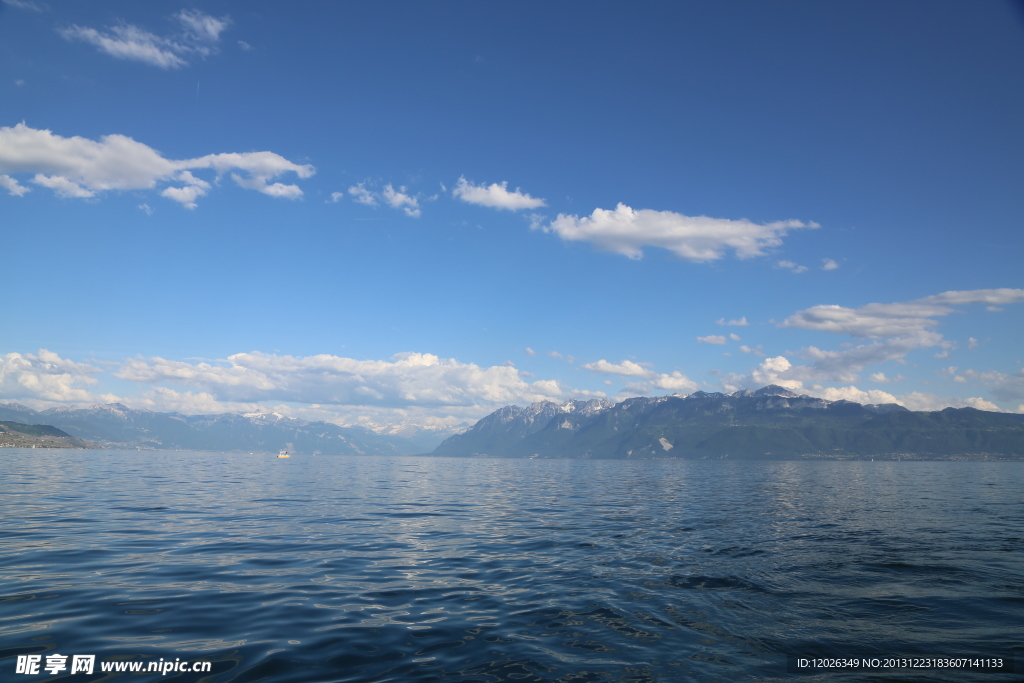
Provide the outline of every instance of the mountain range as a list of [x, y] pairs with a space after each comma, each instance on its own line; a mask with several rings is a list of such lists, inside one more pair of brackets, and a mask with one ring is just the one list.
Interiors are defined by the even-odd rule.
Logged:
[[800, 395], [773, 384], [755, 391], [745, 390], [731, 394], [698, 392], [685, 396], [638, 397], [617, 403], [604, 399], [540, 402], [523, 407], [511, 405], [500, 408], [460, 434], [406, 428], [377, 431], [286, 417], [276, 413], [189, 415], [132, 409], [118, 403], [81, 408], [52, 408], [40, 412], [16, 403], [0, 404], [0, 420], [20, 424], [20, 438], [28, 438], [27, 425], [56, 430], [47, 436], [78, 447], [161, 449], [312, 453], [347, 455], [401, 455], [424, 454], [459, 457], [641, 459], [652, 458], [738, 458], [743, 459], [856, 458], [1024, 459], [1024, 416], [964, 408], [915, 413], [895, 404], [867, 405]]
[[715, 458], [770, 459], [818, 458], [1024, 459], [1024, 416], [965, 408], [916, 413], [896, 404], [865, 405], [843, 400], [833, 401], [797, 394], [773, 384], [755, 391], [745, 390], [731, 394], [698, 392], [689, 395], [633, 398], [617, 403], [601, 400], [536, 403], [526, 407], [506, 406], [485, 417], [468, 430], [445, 440], [432, 454], [439, 456], [526, 458], [683, 458], [692, 459]]
[[450, 432], [407, 429], [379, 433], [360, 427], [345, 427], [323, 422], [309, 422], [275, 413], [243, 414], [186, 415], [133, 409], [117, 403], [81, 408], [52, 408], [39, 412], [18, 403], [0, 404], [0, 419], [22, 423], [51, 425], [75, 437], [105, 448], [180, 449], [189, 450], [275, 452], [283, 448], [296, 453], [397, 455], [429, 452]]

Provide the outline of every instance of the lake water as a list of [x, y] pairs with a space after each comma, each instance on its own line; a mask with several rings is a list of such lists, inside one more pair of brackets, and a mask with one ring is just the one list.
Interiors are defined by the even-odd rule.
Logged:
[[[101, 679], [203, 681], [560, 681], [929, 680], [1018, 681], [1020, 674], [951, 671], [800, 674], [787, 672], [787, 657], [1011, 657], [1024, 662], [1024, 464], [940, 462], [733, 462], [432, 459], [409, 457], [260, 456], [200, 453], [2, 449], [0, 461], [0, 680], [95, 680]], [[95, 673], [15, 674], [19, 655], [96, 655]], [[100, 674], [100, 662], [149, 661], [210, 661], [211, 673]]]

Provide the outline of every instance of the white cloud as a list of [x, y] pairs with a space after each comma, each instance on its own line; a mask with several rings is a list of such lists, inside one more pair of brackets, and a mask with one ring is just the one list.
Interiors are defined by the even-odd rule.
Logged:
[[728, 320], [727, 322], [723, 317], [716, 321], [716, 324], [723, 326], [727, 325], [732, 326], [748, 326], [749, 324], [745, 316], [738, 319]]
[[812, 388], [806, 390], [808, 394], [831, 401], [844, 400], [864, 404], [877, 404], [896, 403], [902, 405], [900, 399], [890, 393], [879, 390], [862, 390], [854, 386], [844, 386], [846, 387]]
[[[772, 383], [789, 388], [802, 387], [806, 381], [855, 382], [859, 380], [858, 373], [868, 365], [891, 361], [901, 362], [910, 351], [934, 345], [941, 342], [941, 336], [935, 333], [928, 332], [915, 336], [896, 338], [836, 351], [823, 350], [813, 346], [800, 349], [799, 356], [812, 362], [807, 365], [795, 365], [785, 356], [769, 357], [747, 375], [730, 374], [727, 378], [728, 386], [755, 388]], [[739, 350], [757, 355], [763, 355], [760, 349], [741, 346]], [[883, 373], [876, 373], [871, 380], [878, 381], [877, 377], [884, 377]]]
[[492, 184], [488, 186], [474, 184], [468, 181], [464, 177], [460, 177], [452, 191], [454, 197], [464, 202], [494, 208], [514, 211], [518, 210], [544, 207], [547, 203], [542, 199], [532, 197], [528, 194], [524, 193], [518, 188], [511, 192], [507, 188], [507, 181]]
[[181, 187], [167, 187], [161, 192], [161, 196], [171, 199], [180, 203], [187, 209], [196, 209], [196, 205], [195, 200], [199, 197], [205, 195], [211, 187], [210, 183], [196, 177], [190, 172], [186, 170], [180, 172], [175, 176], [175, 180], [186, 183]]
[[941, 397], [933, 394], [914, 392], [902, 395], [896, 395], [880, 390], [862, 390], [855, 386], [825, 387], [818, 385], [805, 385], [803, 380], [814, 379], [813, 373], [807, 373], [807, 366], [793, 366], [785, 356], [766, 359], [756, 368], [746, 375], [731, 374], [722, 380], [722, 386], [727, 391], [735, 391], [742, 388], [754, 389], [770, 384], [775, 384], [799, 393], [813, 396], [832, 401], [846, 400], [864, 404], [895, 403], [912, 410], [926, 411], [939, 410], [949, 407], [972, 407], [982, 410], [999, 411], [999, 407], [987, 400], [979, 397], [958, 398], [952, 397]]
[[238, 40], [237, 43], [240, 49], [244, 51], [250, 51], [254, 49], [252, 45], [242, 40]]
[[584, 394], [564, 387], [554, 380], [524, 381], [516, 368], [503, 365], [483, 368], [430, 354], [406, 353], [396, 355], [390, 361], [360, 360], [329, 355], [302, 357], [282, 356], [252, 352], [232, 355], [220, 364], [183, 362], [154, 358], [137, 358], [126, 361], [115, 375], [121, 379], [148, 384], [171, 383], [210, 393], [217, 401], [258, 402], [273, 400], [323, 404], [397, 407], [410, 406], [470, 406], [480, 404], [526, 403]]
[[526, 347], [524, 352], [525, 352], [527, 356], [531, 356], [531, 357], [536, 355], [536, 353], [532, 348], [528, 347]]
[[17, 8], [41, 13], [45, 11], [44, 7], [38, 3], [27, 0], [3, 0], [2, 4]]
[[0, 174], [35, 174], [31, 182], [51, 189], [62, 197], [89, 198], [106, 191], [155, 189], [159, 184], [178, 183], [182, 185], [165, 187], [160, 194], [193, 209], [196, 198], [207, 193], [212, 186], [208, 181], [196, 177], [190, 171], [213, 170], [220, 177], [228, 172], [240, 187], [254, 189], [270, 196], [296, 199], [303, 194], [298, 186], [267, 182], [284, 174], [293, 173], [300, 178], [310, 178], [315, 172], [314, 166], [296, 164], [272, 152], [223, 153], [183, 160], [168, 159], [148, 146], [124, 135], [107, 135], [96, 141], [77, 136], [66, 138], [46, 130], [33, 129], [22, 123], [12, 127], [0, 127]]
[[877, 383], [892, 383], [901, 381], [906, 378], [901, 374], [899, 374], [894, 377], [887, 377], [884, 372], [877, 372], [871, 374], [869, 377], [870, 380]]
[[821, 269], [826, 271], [838, 269], [839, 267], [838, 263], [832, 259], [826, 258], [822, 260], [822, 264]]
[[73, 362], [45, 349], [40, 349], [38, 354], [9, 353], [5, 356], [0, 356], [0, 395], [6, 398], [19, 399], [35, 399], [54, 402], [85, 401], [114, 397], [98, 397], [85, 388], [98, 382], [93, 375], [103, 372], [98, 368], [88, 364]]
[[920, 411], [936, 411], [951, 407], [956, 408], [971, 407], [979, 410], [994, 411], [1001, 411], [997, 405], [980, 397], [957, 398], [941, 397], [930, 393], [912, 392], [907, 394], [900, 396], [896, 402], [911, 410]]
[[968, 340], [968, 349], [971, 350], [976, 349], [979, 344], [978, 340], [974, 337], [970, 337]]
[[[358, 203], [370, 206], [375, 206], [378, 204], [375, 193], [369, 190], [365, 187], [365, 183], [360, 183], [348, 188], [349, 194], [353, 196], [354, 200]], [[339, 191], [332, 194], [333, 201], [338, 201], [343, 195]]]
[[[377, 206], [382, 203], [394, 208], [403, 210], [405, 214], [411, 217], [419, 217], [421, 213], [419, 202], [419, 195], [414, 196], [407, 193], [407, 188], [401, 185], [397, 190], [392, 184], [388, 183], [380, 193], [368, 188], [366, 182], [361, 182], [348, 188], [348, 192], [355, 202], [369, 206]], [[331, 194], [332, 202], [338, 202], [345, 195], [339, 191]]]
[[153, 215], [153, 210], [147, 203], [143, 203], [138, 205], [139, 209], [148, 215]]
[[808, 270], [807, 266], [800, 265], [794, 262], [786, 260], [781, 260], [776, 263], [779, 268], [791, 270], [793, 273], [797, 274], [802, 273]]
[[963, 373], [966, 377], [983, 383], [991, 387], [991, 393], [999, 400], [1008, 402], [1024, 399], [1024, 369], [1009, 374], [996, 371], [980, 372], [969, 370]]
[[623, 360], [620, 364], [615, 364], [603, 359], [596, 362], [584, 364], [581, 367], [588, 370], [599, 373], [638, 377], [650, 377], [656, 374], [653, 371], [639, 364], [629, 360]]
[[62, 176], [47, 176], [43, 174], [36, 174], [33, 179], [34, 183], [51, 189], [59, 196], [67, 198], [89, 198], [94, 197], [95, 193], [82, 187], [78, 184]]
[[178, 392], [170, 388], [157, 386], [135, 397], [126, 398], [122, 402], [133, 408], [162, 412], [175, 412], [185, 414], [216, 414], [228, 412], [242, 413], [253, 412], [259, 412], [264, 407], [257, 403], [229, 402], [218, 401], [212, 394], [205, 392]]
[[709, 336], [698, 337], [696, 338], [699, 343], [705, 344], [722, 345], [727, 343], [727, 340], [725, 336], [717, 335], [707, 335]]
[[7, 175], [0, 175], [0, 187], [6, 189], [10, 195], [20, 197], [30, 191], [30, 188], [20, 185], [17, 180]]
[[183, 10], [173, 17], [181, 25], [181, 32], [177, 35], [169, 37], [160, 36], [132, 24], [120, 24], [102, 31], [89, 27], [74, 25], [59, 30], [61, 36], [70, 41], [81, 41], [92, 45], [100, 51], [118, 59], [140, 62], [163, 69], [176, 69], [187, 65], [193, 56], [205, 57], [214, 53], [221, 34], [231, 22], [227, 17], [217, 19], [198, 10]]
[[845, 400], [866, 404], [895, 403], [913, 411], [938, 411], [949, 407], [958, 408], [969, 407], [989, 411], [1000, 411], [999, 407], [991, 402], [979, 397], [958, 398], [952, 397], [942, 397], [931, 393], [913, 392], [901, 395], [896, 395], [878, 390], [861, 390], [854, 386], [830, 388], [811, 387], [805, 393], [832, 401]]
[[740, 341], [741, 337], [738, 335], [734, 333], [729, 333], [729, 338], [734, 341]]
[[230, 19], [226, 17], [218, 19], [197, 10], [189, 10], [183, 9], [175, 16], [187, 31], [196, 41], [215, 42], [219, 40], [220, 34], [230, 25]]
[[384, 189], [381, 195], [386, 203], [393, 208], [401, 208], [409, 217], [419, 217], [421, 214], [417, 198], [406, 194], [406, 189], [404, 186], [396, 190], [391, 184], [387, 184]]
[[921, 332], [916, 334], [900, 337], [896, 337], [839, 351], [826, 351], [813, 346], [801, 350], [800, 355], [804, 358], [813, 361], [813, 365], [804, 369], [803, 379], [810, 379], [846, 382], [858, 381], [857, 373], [867, 366], [888, 361], [901, 361], [912, 350], [927, 348], [943, 344], [942, 336], [934, 332]]
[[1001, 288], [997, 289], [987, 289], [956, 291], [948, 291], [943, 293], [922, 298], [913, 303], [919, 303], [941, 305], [955, 305], [986, 304], [996, 306], [1024, 301], [1024, 289]]
[[953, 305], [986, 304], [1005, 304], [1024, 301], [1024, 289], [1003, 289], [952, 291], [904, 303], [879, 304], [873, 303], [854, 309], [836, 305], [819, 305], [796, 313], [781, 323], [779, 327], [792, 327], [874, 338], [916, 334], [927, 330], [938, 323], [935, 319], [954, 312]]
[[669, 391], [673, 393], [687, 393], [695, 391], [699, 385], [680, 372], [676, 371], [669, 374], [652, 374], [644, 381], [628, 384], [623, 389], [620, 396], [648, 395], [660, 391]]
[[791, 373], [793, 367], [789, 360], [783, 356], [778, 356], [765, 359], [761, 364], [750, 373], [750, 380], [758, 387], [773, 384], [793, 389], [802, 387], [802, 381], [798, 379], [790, 379], [785, 376]]
[[758, 356], [764, 356], [763, 348], [762, 344], [755, 347], [751, 347], [747, 345], [740, 345], [738, 349], [744, 353], [751, 354]]
[[620, 202], [615, 210], [595, 209], [588, 218], [561, 214], [542, 230], [555, 233], [565, 241], [588, 241], [601, 250], [621, 254], [633, 259], [642, 259], [644, 246], [658, 247], [666, 249], [687, 260], [694, 262], [706, 262], [722, 258], [729, 249], [739, 258], [744, 259], [764, 255], [766, 250], [778, 247], [789, 230], [800, 228], [818, 228], [818, 224], [792, 220], [758, 224], [745, 220], [716, 219], [704, 216], [692, 217], [670, 211], [636, 210]]

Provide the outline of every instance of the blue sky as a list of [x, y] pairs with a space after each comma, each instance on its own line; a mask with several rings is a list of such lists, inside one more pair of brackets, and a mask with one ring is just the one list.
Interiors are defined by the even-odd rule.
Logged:
[[700, 3], [244, 2], [56, 2], [5, 0], [0, 6], [0, 235], [3, 245], [0, 398], [40, 407], [119, 401], [138, 408], [195, 413], [268, 410], [346, 424], [450, 426], [474, 420], [505, 403], [734, 390], [774, 382], [813, 395], [930, 409], [965, 406], [1024, 412], [1024, 279], [1021, 274], [1024, 161], [1024, 16], [1009, 2], [704, 2]]

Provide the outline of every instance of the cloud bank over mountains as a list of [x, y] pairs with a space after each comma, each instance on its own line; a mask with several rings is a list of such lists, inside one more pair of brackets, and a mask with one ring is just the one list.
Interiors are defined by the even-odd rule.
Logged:
[[516, 368], [502, 365], [485, 368], [423, 353], [401, 353], [388, 360], [360, 360], [324, 354], [306, 357], [281, 356], [259, 353], [243, 353], [230, 356], [222, 364], [192, 363], [155, 358], [127, 360], [115, 374], [118, 378], [146, 384], [169, 383], [200, 388], [226, 400], [243, 402], [288, 401], [342, 405], [371, 405], [389, 407], [428, 406], [472, 406], [480, 403], [495, 404], [538, 401], [571, 395], [573, 391], [552, 380], [525, 381]]
[[[448, 424], [482, 416], [500, 405], [607, 396], [605, 392], [572, 387], [556, 379], [539, 379], [509, 363], [485, 367], [427, 353], [400, 353], [387, 360], [364, 360], [324, 354], [303, 357], [254, 352], [234, 354], [220, 361], [185, 361], [143, 356], [123, 360], [109, 370], [91, 362], [76, 362], [44, 349], [36, 353], [9, 353], [0, 359], [0, 397], [44, 405], [119, 401], [147, 409], [193, 413], [258, 411], [274, 405], [293, 415], [348, 424], [361, 421]], [[581, 364], [578, 369], [619, 381], [618, 398], [719, 388], [728, 392], [774, 384], [831, 400], [844, 399], [865, 403], [898, 403], [917, 411], [966, 406], [998, 411], [1000, 406], [982, 397], [950, 398], [918, 391], [901, 394], [857, 386], [865, 369], [891, 362], [905, 364], [909, 353], [938, 347], [941, 357], [956, 346], [930, 327], [962, 305], [1000, 306], [1024, 301], [1024, 290], [1007, 288], [947, 292], [903, 303], [870, 304], [857, 308], [823, 305], [799, 311], [777, 325], [779, 329], [802, 328], [873, 340], [832, 350], [810, 345], [785, 355], [766, 356], [761, 345], [740, 349], [765, 358], [747, 372], [721, 374], [717, 387], [693, 380], [681, 371], [659, 372], [649, 363], [626, 359], [616, 363], [603, 359]], [[1024, 372], [979, 371], [951, 366], [944, 370], [956, 381], [986, 387], [996, 399], [1005, 402], [1024, 401]], [[124, 397], [95, 391], [105, 376], [138, 385], [138, 394]], [[696, 337], [696, 344], [724, 345], [741, 340], [737, 334]], [[879, 385], [904, 380], [876, 370], [867, 379]], [[746, 317], [718, 323], [750, 327]], [[548, 357], [565, 360], [566, 356], [552, 351]], [[527, 348], [528, 359], [538, 355]]]
[[[937, 358], [945, 358], [956, 345], [934, 329], [942, 318], [956, 312], [958, 306], [983, 305], [995, 313], [1004, 305], [1024, 302], [1024, 289], [1001, 288], [946, 292], [910, 301], [885, 304], [871, 303], [855, 309], [834, 305], [819, 305], [797, 312], [780, 323], [779, 328], [797, 328], [878, 340], [835, 350], [824, 350], [814, 346], [805, 347], [794, 354], [809, 363], [799, 366], [783, 355], [767, 358], [747, 374], [727, 374], [721, 382], [725, 389], [754, 388], [768, 384], [777, 384], [795, 391], [802, 391], [831, 400], [844, 399], [865, 403], [894, 402], [914, 410], [931, 410], [949, 406], [960, 407], [968, 406], [986, 410], [1000, 410], [995, 403], [980, 397], [950, 399], [923, 392], [913, 392], [900, 396], [876, 389], [863, 390], [851, 385], [843, 387], [824, 387], [819, 382], [851, 383], [860, 381], [860, 373], [867, 367], [888, 362], [906, 363], [906, 357], [915, 350], [938, 348]], [[1014, 390], [1015, 385], [1024, 387], [1024, 381], [1003, 373], [969, 373], [959, 376], [964, 383], [969, 378], [987, 383], [998, 400], [1015, 401], [1018, 396], [1024, 399], [1024, 389]], [[870, 374], [870, 380], [879, 383], [894, 382], [883, 371]]]

